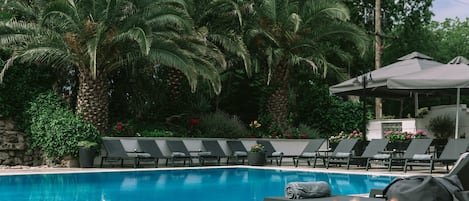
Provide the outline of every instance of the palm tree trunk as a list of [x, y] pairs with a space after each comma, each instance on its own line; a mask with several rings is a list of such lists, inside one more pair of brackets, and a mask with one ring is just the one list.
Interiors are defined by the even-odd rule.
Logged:
[[284, 133], [288, 129], [289, 125], [286, 123], [288, 119], [289, 109], [289, 102], [288, 95], [289, 97], [288, 78], [288, 68], [285, 66], [277, 66], [274, 71], [271, 83], [275, 88], [273, 92], [269, 97], [267, 104], [267, 112], [272, 115], [273, 120], [272, 125], [279, 125]]
[[106, 130], [108, 126], [108, 111], [109, 107], [108, 100], [109, 99], [108, 94], [107, 81], [106, 76], [104, 76], [98, 72], [96, 80], [92, 78], [89, 68], [83, 67], [79, 69], [79, 86], [78, 90], [76, 110], [77, 114], [83, 118], [85, 122], [92, 124], [94, 126], [103, 134]]
[[178, 103], [181, 101], [182, 89], [182, 85], [185, 78], [185, 76], [180, 70], [173, 68], [169, 68], [167, 80], [168, 88], [170, 89], [169, 93], [169, 97], [172, 102], [174, 103]]

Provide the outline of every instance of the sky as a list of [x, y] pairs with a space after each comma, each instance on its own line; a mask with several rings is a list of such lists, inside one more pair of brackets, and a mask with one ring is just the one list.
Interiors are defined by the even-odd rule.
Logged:
[[459, 19], [465, 20], [469, 15], [469, 0], [434, 0], [433, 3], [433, 8], [431, 9], [435, 15], [433, 16], [432, 20], [440, 22], [444, 21], [445, 18], [452, 18], [459, 17]]

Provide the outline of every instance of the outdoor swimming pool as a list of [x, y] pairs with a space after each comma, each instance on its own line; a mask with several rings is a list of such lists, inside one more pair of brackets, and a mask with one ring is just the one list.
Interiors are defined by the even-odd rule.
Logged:
[[384, 188], [394, 178], [390, 176], [379, 176], [292, 171], [270, 170], [246, 168], [209, 168], [207, 169], [183, 169], [146, 171], [107, 172], [103, 173], [44, 174], [5, 176], [0, 176], [0, 199], [4, 201], [123, 201], [215, 201], [223, 200], [228, 201], [262, 201], [264, 197], [284, 196], [284, 189], [287, 182], [300, 181], [324, 181], [329, 182], [334, 194], [356, 194], [367, 193], [372, 188]]

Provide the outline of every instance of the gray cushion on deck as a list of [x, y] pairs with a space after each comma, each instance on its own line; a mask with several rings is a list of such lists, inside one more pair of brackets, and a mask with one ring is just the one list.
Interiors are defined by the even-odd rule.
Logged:
[[174, 152], [170, 155], [173, 157], [184, 157], [187, 155], [185, 153], [179, 152]]
[[412, 158], [412, 159], [417, 160], [428, 160], [432, 158], [432, 155], [430, 154], [414, 154]]
[[300, 156], [307, 157], [313, 157], [318, 156], [318, 153], [316, 152], [305, 152]]
[[386, 159], [391, 157], [391, 155], [389, 154], [375, 154], [373, 157], [373, 158], [378, 159]]
[[273, 151], [272, 156], [283, 156], [283, 152], [274, 152]]
[[131, 152], [126, 154], [130, 157], [150, 157], [152, 156], [148, 153], [135, 153]]
[[337, 157], [345, 157], [343, 158], [348, 157], [352, 154], [350, 153], [343, 152], [339, 152], [334, 155]]
[[201, 156], [209, 156], [213, 154], [210, 152], [199, 152], [198, 155]]
[[233, 155], [236, 156], [247, 156], [247, 152], [243, 151], [235, 151]]

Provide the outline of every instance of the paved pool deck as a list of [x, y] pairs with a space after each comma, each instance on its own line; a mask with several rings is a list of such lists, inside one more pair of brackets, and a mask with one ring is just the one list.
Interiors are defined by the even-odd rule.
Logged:
[[[20, 166], [0, 166], [0, 175], [11, 175], [34, 174], [46, 174], [69, 173], [101, 172], [137, 171], [151, 171], [156, 170], [179, 169], [193, 168], [196, 169], [202, 168], [235, 167], [261, 168], [268, 169], [295, 170], [305, 171], [318, 172], [344, 173], [357, 174], [379, 175], [400, 176], [402, 177], [414, 175], [430, 175], [428, 168], [422, 167], [415, 167], [405, 173], [400, 169], [393, 169], [392, 171], [388, 171], [385, 167], [375, 167], [366, 171], [365, 168], [353, 166], [348, 170], [344, 167], [332, 167], [327, 169], [323, 167], [312, 168], [311, 166], [302, 166], [296, 167], [289, 165], [275, 166], [277, 165], [257, 166], [240, 165], [228, 166], [224, 165], [222, 166], [205, 166], [183, 167], [166, 167], [164, 166], [156, 168], [147, 166], [149, 167], [132, 168], [128, 167], [120, 168], [122, 167], [88, 168], [74, 168], [54, 167], [40, 166], [36, 167]], [[433, 171], [433, 176], [442, 176], [447, 174], [445, 166], [437, 166]]]

